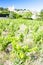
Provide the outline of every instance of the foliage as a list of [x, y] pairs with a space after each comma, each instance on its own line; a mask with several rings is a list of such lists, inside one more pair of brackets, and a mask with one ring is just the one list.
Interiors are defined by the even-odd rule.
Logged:
[[23, 14], [23, 18], [30, 19], [31, 19], [32, 13], [33, 12], [24, 12]]
[[9, 14], [10, 13], [7, 8], [4, 8], [0, 7], [0, 14]]
[[15, 19], [20, 18], [23, 16], [15, 12], [10, 12], [9, 17], [10, 18], [15, 18], [13, 19], [17, 18]]
[[41, 20], [43, 20], [43, 8], [40, 13]]

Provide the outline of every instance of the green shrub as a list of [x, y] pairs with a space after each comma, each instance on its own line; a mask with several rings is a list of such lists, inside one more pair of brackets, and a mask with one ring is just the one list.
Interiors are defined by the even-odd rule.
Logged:
[[21, 18], [23, 16], [15, 12], [10, 12], [9, 17], [10, 18], [15, 18], [13, 19]]

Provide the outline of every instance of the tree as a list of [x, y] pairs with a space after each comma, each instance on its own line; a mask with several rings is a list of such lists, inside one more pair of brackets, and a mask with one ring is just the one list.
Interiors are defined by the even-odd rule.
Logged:
[[28, 11], [30, 12], [24, 12], [23, 14], [23, 18], [25, 18], [30, 19], [32, 15], [32, 12]]
[[9, 14], [8, 8], [4, 8], [0, 7], [0, 14]]
[[43, 8], [40, 13], [40, 17], [42, 21], [43, 19]]
[[14, 12], [13, 12], [11, 11], [9, 15], [9, 18], [21, 18], [23, 16], [19, 14], [18, 13]]
[[3, 7], [0, 7], [0, 11], [4, 10], [3, 9]]

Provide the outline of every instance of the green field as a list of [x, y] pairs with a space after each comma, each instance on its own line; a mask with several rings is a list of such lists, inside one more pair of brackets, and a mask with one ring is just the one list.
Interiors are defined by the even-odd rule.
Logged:
[[[3, 55], [3, 51], [5, 53], [4, 57], [0, 59], [0, 61], [3, 60], [7, 60], [7, 59], [11, 61], [12, 63], [13, 61], [13, 65], [25, 65], [26, 61], [28, 60], [29, 61], [33, 61], [39, 59], [37, 58], [41, 58], [39, 57], [43, 55], [43, 21], [32, 20], [22, 19], [0, 19], [0, 56], [2, 52]], [[3, 64], [4, 62], [5, 61], [2, 62]], [[26, 65], [28, 65], [27, 63]], [[1, 63], [0, 64], [1, 65]]]

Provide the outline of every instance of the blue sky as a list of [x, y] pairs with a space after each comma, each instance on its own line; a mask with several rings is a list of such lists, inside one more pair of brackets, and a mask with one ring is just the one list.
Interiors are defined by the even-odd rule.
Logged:
[[40, 11], [39, 10], [43, 9], [43, 0], [0, 0], [0, 7], [5, 7], [14, 6], [15, 8], [24, 9], [36, 10]]

